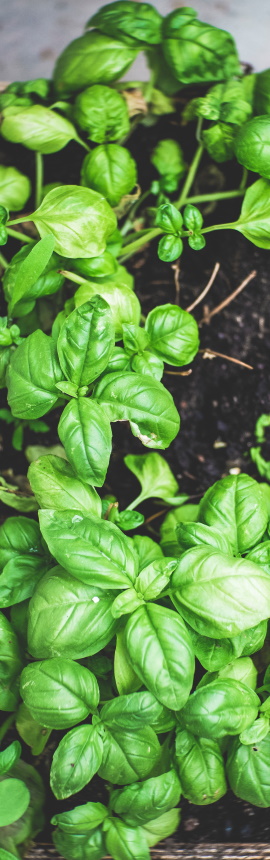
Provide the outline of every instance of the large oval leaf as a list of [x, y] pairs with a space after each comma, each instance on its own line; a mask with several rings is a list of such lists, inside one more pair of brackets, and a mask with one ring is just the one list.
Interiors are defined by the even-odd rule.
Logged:
[[32, 716], [41, 724], [47, 727], [59, 729], [69, 728], [87, 717], [97, 706], [99, 699], [99, 690], [95, 676], [85, 667], [69, 659], [59, 657], [30, 664], [25, 667], [21, 675], [21, 695]]
[[51, 233], [55, 238], [55, 251], [64, 257], [93, 257], [105, 252], [107, 239], [117, 226], [116, 217], [106, 199], [94, 190], [74, 185], [56, 187], [47, 193], [38, 209], [32, 214], [31, 218], [35, 223], [42, 238]]
[[163, 774], [131, 785], [121, 790], [114, 791], [111, 797], [112, 807], [115, 812], [123, 818], [126, 823], [132, 826], [136, 825], [140, 825], [152, 820], [153, 816], [158, 817], [179, 803], [181, 788], [180, 783], [175, 770], [171, 770]]
[[225, 794], [227, 789], [223, 758], [218, 742], [212, 739], [201, 737], [196, 737], [190, 732], [184, 729], [177, 732], [175, 753], [176, 759], [176, 764], [179, 775], [184, 796], [193, 804], [206, 805], [210, 804], [216, 801]]
[[250, 241], [259, 248], [270, 249], [270, 182], [266, 179], [259, 179], [248, 188], [245, 194], [240, 216], [237, 222], [229, 225], [240, 232]]
[[23, 816], [30, 802], [30, 793], [25, 783], [21, 780], [12, 778], [8, 778], [2, 781], [0, 777], [0, 824], [1, 828], [9, 825], [16, 821]]
[[103, 756], [101, 765], [99, 769], [99, 775], [105, 780], [120, 785], [130, 784], [146, 777], [160, 758], [161, 750], [158, 739], [153, 729], [149, 727], [145, 727], [135, 730], [119, 728], [110, 725], [110, 729], [106, 727], [103, 738]]
[[143, 376], [133, 373], [114, 373], [105, 375], [97, 385], [94, 394], [95, 399], [105, 407], [110, 421], [128, 420], [133, 434], [141, 440], [146, 447], [165, 449], [177, 435], [180, 424], [180, 419], [171, 395], [160, 382], [149, 376]]
[[113, 523], [104, 521], [92, 516], [81, 516], [76, 511], [63, 513], [56, 511], [45, 510], [40, 512], [40, 519], [41, 531], [52, 553], [59, 563], [75, 577], [88, 585], [107, 590], [116, 590], [130, 587], [135, 580], [138, 567], [138, 561], [132, 547], [132, 541], [117, 528]]
[[[101, 515], [101, 500], [94, 488], [90, 486], [83, 480], [78, 479], [68, 462], [61, 457], [49, 454], [39, 458], [31, 463], [28, 472], [28, 478], [38, 503], [41, 508], [53, 508], [59, 510], [74, 509], [87, 514], [92, 513], [98, 516]], [[0, 530], [0, 559], [1, 557], [1, 528]], [[27, 523], [33, 522], [27, 518]]]
[[270, 616], [270, 575], [259, 566], [242, 558], [235, 559], [211, 547], [198, 546], [184, 553], [171, 577], [172, 598], [179, 612], [198, 633], [215, 639], [233, 637], [245, 630], [256, 625]]
[[227, 773], [230, 785], [236, 796], [259, 807], [268, 808], [270, 804], [270, 733], [264, 739], [256, 744], [243, 745], [237, 737], [230, 743], [227, 764]]
[[58, 57], [53, 76], [54, 85], [58, 93], [62, 95], [82, 90], [89, 85], [99, 83], [105, 84], [118, 79], [129, 67], [137, 55], [137, 50], [124, 45], [122, 41], [110, 38], [95, 30], [87, 33], [71, 42]]
[[23, 341], [12, 355], [8, 371], [8, 402], [13, 415], [26, 420], [39, 418], [54, 407], [59, 397], [59, 392], [55, 385], [62, 379], [62, 372], [57, 357], [53, 340], [41, 331], [37, 329]]
[[125, 640], [129, 659], [136, 673], [145, 685], [163, 705], [173, 710], [180, 710], [186, 702], [189, 695], [193, 680], [195, 660], [190, 637], [185, 625], [174, 612], [158, 605], [149, 604], [137, 609], [128, 620], [125, 631]]
[[236, 735], [251, 725], [257, 717], [260, 700], [256, 693], [249, 687], [237, 680], [226, 678], [220, 678], [196, 690], [189, 698], [182, 711], [181, 715], [188, 730], [201, 737], [218, 739], [230, 735]]
[[62, 414], [58, 427], [59, 436], [74, 471], [82, 481], [86, 481], [95, 486], [102, 486], [105, 480], [111, 452], [112, 436], [109, 418], [102, 406], [91, 398], [79, 397], [76, 399], [72, 399], [66, 406]]
[[102, 758], [103, 748], [103, 744], [96, 727], [91, 725], [82, 725], [67, 733], [60, 742], [53, 757], [50, 776], [50, 780], [52, 791], [59, 800], [63, 799], [81, 790], [92, 778], [99, 768]]
[[245, 552], [260, 540], [266, 529], [268, 521], [268, 512], [265, 499], [258, 483], [248, 475], [241, 474], [237, 476], [229, 476], [218, 481], [207, 490], [200, 504], [198, 520], [210, 526], [214, 526], [223, 532], [228, 539], [235, 554]]
[[89, 586], [79, 582], [66, 571], [56, 566], [41, 580], [29, 605], [28, 638], [28, 646], [31, 654], [37, 659], [59, 656], [75, 659], [80, 659], [98, 652], [107, 645], [115, 633], [117, 624], [111, 613], [113, 598], [94, 586]]
[[182, 366], [191, 362], [198, 351], [199, 345], [199, 335], [197, 322], [191, 314], [176, 305], [170, 304], [166, 304], [153, 309], [148, 315], [146, 320], [145, 327], [150, 339], [150, 347], [162, 360], [174, 366]]
[[113, 208], [117, 206], [123, 196], [131, 192], [137, 180], [137, 174], [136, 163], [128, 149], [117, 144], [103, 144], [93, 149], [85, 158], [82, 165], [81, 180], [83, 185], [94, 189], [105, 197]]
[[57, 348], [60, 364], [64, 374], [76, 386], [87, 386], [105, 370], [114, 347], [114, 331], [111, 312], [108, 304], [101, 296], [96, 296], [77, 308], [69, 315], [61, 328], [57, 343]]

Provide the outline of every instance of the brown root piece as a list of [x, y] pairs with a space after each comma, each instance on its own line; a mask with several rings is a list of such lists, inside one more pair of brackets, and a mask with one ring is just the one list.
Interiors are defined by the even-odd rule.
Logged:
[[215, 351], [208, 348], [199, 350], [200, 353], [202, 353], [202, 357], [205, 359], [207, 358], [212, 359], [215, 357], [219, 357], [232, 362], [248, 369], [254, 370], [253, 366], [250, 365], [240, 360], [230, 356]]
[[178, 305], [180, 304], [180, 263], [178, 259], [175, 264], [171, 266], [174, 272], [175, 292], [175, 304]]
[[195, 299], [193, 303], [186, 308], [186, 312], [191, 312], [203, 299], [209, 291], [211, 288], [217, 275], [220, 268], [220, 263], [217, 262], [214, 267], [213, 271], [209, 280], [206, 286], [200, 295]]
[[249, 284], [251, 280], [255, 278], [257, 274], [257, 270], [253, 270], [241, 283], [232, 293], [217, 306], [211, 311], [207, 310], [204, 314], [204, 318], [200, 321], [200, 325], [204, 323], [209, 323], [212, 317], [217, 314], [221, 311], [236, 298], [237, 295]]

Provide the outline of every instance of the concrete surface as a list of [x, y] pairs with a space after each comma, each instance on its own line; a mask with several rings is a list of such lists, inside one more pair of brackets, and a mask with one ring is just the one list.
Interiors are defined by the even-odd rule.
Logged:
[[[50, 78], [55, 59], [69, 41], [81, 34], [86, 21], [103, 3], [98, 0], [0, 0], [0, 80], [5, 81], [29, 79], [42, 76]], [[251, 63], [257, 71], [270, 66], [269, 38], [270, 34], [270, 0], [257, 0], [256, 4], [250, 0], [194, 0], [193, 4], [201, 19], [230, 31], [236, 40], [241, 60]], [[186, 4], [172, 0], [156, 0], [152, 3], [164, 15], [184, 5], [192, 4], [192, 0], [186, 0]], [[140, 77], [145, 79], [149, 76], [141, 54], [127, 77], [134, 79]]]

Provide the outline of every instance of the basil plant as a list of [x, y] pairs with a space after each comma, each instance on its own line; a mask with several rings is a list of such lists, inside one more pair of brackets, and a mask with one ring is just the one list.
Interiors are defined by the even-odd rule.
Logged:
[[[180, 416], [164, 380], [166, 372], [182, 375], [199, 353], [199, 327], [193, 315], [176, 303], [141, 307], [127, 261], [156, 238], [158, 258], [170, 264], [189, 248], [197, 252], [205, 248], [207, 232], [231, 228], [260, 248], [270, 248], [270, 177], [267, 153], [270, 139], [270, 72], [243, 75], [232, 36], [199, 20], [193, 8], [182, 7], [163, 17], [150, 3], [119, 0], [101, 7], [86, 24], [85, 32], [66, 47], [57, 60], [51, 78], [12, 83], [0, 94], [1, 136], [6, 161], [0, 168], [0, 260], [4, 307], [0, 321], [0, 387], [8, 392], [0, 417], [14, 425], [13, 446], [22, 449], [24, 433], [57, 427], [57, 445], [26, 446], [29, 468], [25, 493], [0, 476], [0, 499], [15, 510], [0, 526], [0, 708], [2, 712], [0, 764], [0, 860], [20, 856], [43, 825], [44, 786], [37, 769], [41, 756], [46, 757], [55, 804], [52, 820], [55, 848], [67, 860], [99, 860], [109, 854], [115, 860], [149, 860], [151, 846], [173, 833], [179, 825], [181, 796], [200, 806], [216, 802], [231, 787], [236, 796], [261, 807], [270, 807], [270, 669], [269, 665], [270, 567], [269, 492], [247, 475], [225, 477], [209, 488], [198, 506], [183, 494], [163, 454], [179, 433]], [[108, 471], [116, 444], [113, 425], [119, 421], [138, 447], [124, 457], [125, 466], [137, 480], [140, 492], [124, 507], [121, 486], [113, 496]], [[160, 116], [176, 112], [181, 90], [181, 127], [176, 140], [166, 137], [145, 148], [146, 169], [137, 164], [134, 132], [142, 125], [144, 138]], [[216, 165], [235, 159], [236, 186], [199, 194], [201, 161], [206, 175], [218, 176]], [[158, 541], [136, 531], [144, 522], [145, 500], [160, 499], [167, 509]], [[237, 220], [211, 222], [203, 220], [220, 202], [237, 198], [240, 202]], [[145, 53], [150, 71], [147, 83], [122, 81], [141, 50]], [[193, 122], [195, 144], [186, 156], [185, 126]], [[25, 173], [22, 169], [24, 147], [27, 153]]]

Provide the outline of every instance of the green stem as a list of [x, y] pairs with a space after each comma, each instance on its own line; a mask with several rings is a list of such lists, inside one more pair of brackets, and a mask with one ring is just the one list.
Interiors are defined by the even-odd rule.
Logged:
[[88, 280], [68, 270], [60, 270], [60, 273], [74, 283], [79, 285], [84, 284], [88, 284], [89, 282]]
[[187, 198], [185, 202], [194, 204], [212, 201], [216, 201], [229, 199], [239, 197], [244, 195], [245, 191], [239, 189], [234, 191], [206, 193], [206, 194], [191, 196]]
[[87, 152], [90, 152], [91, 150], [89, 146], [77, 135], [75, 139], [77, 143], [83, 147]]
[[7, 268], [9, 264], [5, 257], [1, 252], [0, 255], [0, 265], [5, 269]]
[[237, 221], [235, 222], [225, 223], [223, 224], [213, 225], [209, 227], [203, 228], [200, 233], [208, 233], [214, 231], [226, 229], [235, 229], [235, 224], [239, 223]]
[[244, 167], [243, 170], [241, 182], [239, 187], [239, 191], [240, 190], [244, 192], [245, 190], [248, 177], [248, 172], [247, 168]]
[[133, 205], [130, 210], [129, 215], [125, 222], [120, 231], [123, 236], [125, 236], [129, 229], [132, 225], [134, 220], [134, 217], [137, 211], [141, 204], [150, 194], [151, 193], [151, 189], [147, 189]]
[[181, 208], [186, 201], [189, 191], [192, 186], [201, 158], [204, 150], [204, 146], [200, 143], [196, 151], [185, 181], [180, 195], [178, 199], [174, 202], [174, 206], [179, 209]]
[[28, 215], [30, 216], [22, 216], [19, 218], [11, 220], [9, 220], [5, 226], [7, 228], [15, 224], [26, 222], [32, 220], [32, 215]]
[[11, 725], [14, 723], [16, 714], [13, 713], [9, 715], [0, 728], [0, 743], [1, 745], [3, 739], [8, 731]]
[[148, 498], [142, 491], [126, 508], [126, 510], [133, 510], [137, 508], [137, 506], [147, 498]]
[[25, 243], [30, 243], [34, 240], [19, 231], [8, 228], [6, 228], [7, 230], [8, 235], [9, 235]]
[[41, 203], [42, 197], [43, 182], [44, 170], [44, 165], [42, 153], [36, 151], [35, 154], [35, 207], [37, 210]]
[[123, 252], [125, 256], [130, 256], [151, 240], [157, 236], [161, 235], [164, 232], [159, 228], [154, 228], [144, 233], [144, 236], [125, 246], [121, 250], [118, 256], [123, 256]]

